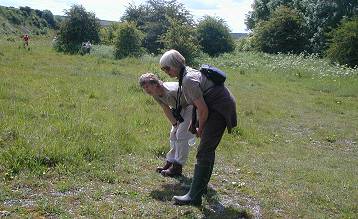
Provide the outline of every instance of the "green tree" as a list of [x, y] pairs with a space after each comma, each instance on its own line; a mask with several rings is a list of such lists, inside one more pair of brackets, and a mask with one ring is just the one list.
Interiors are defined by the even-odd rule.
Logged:
[[305, 29], [303, 24], [303, 20], [296, 11], [285, 6], [281, 6], [273, 13], [271, 18], [267, 21], [263, 21], [256, 27], [253, 38], [253, 45], [257, 50], [269, 53], [274, 53], [281, 52], [286, 53], [290, 52], [297, 53], [303, 52], [307, 43], [304, 33], [305, 33]]
[[193, 26], [194, 22], [192, 16], [189, 11], [185, 8], [183, 4], [179, 3], [175, 0], [149, 0], [144, 4], [138, 6], [131, 4], [128, 6], [124, 14], [120, 20], [130, 22], [135, 22], [137, 26], [140, 30], [146, 34], [143, 43], [143, 45], [149, 52], [157, 54], [157, 53], [161, 52], [164, 47], [164, 43], [160, 40], [170, 27], [170, 20], [175, 20], [183, 24], [187, 24]]
[[344, 21], [339, 27], [331, 31], [328, 35], [330, 38], [329, 42], [329, 46], [326, 52], [326, 56], [333, 61], [342, 64], [346, 64], [352, 67], [358, 66], [358, 17], [352, 18], [354, 19]]
[[116, 34], [118, 30], [120, 27], [120, 23], [113, 23], [109, 25], [109, 26], [101, 28], [100, 33], [100, 39], [102, 44], [110, 45], [114, 44], [114, 41], [116, 37]]
[[55, 47], [58, 51], [62, 51], [68, 53], [77, 53], [81, 47], [81, 43], [86, 41], [90, 41], [93, 43], [99, 43], [99, 35], [100, 25], [94, 14], [95, 13], [87, 12], [83, 6], [79, 5], [73, 5], [69, 10], [65, 12], [67, 18], [61, 23], [58, 35], [58, 42]]
[[117, 59], [126, 58], [124, 57], [133, 56], [140, 56], [144, 51], [142, 47], [141, 47], [144, 34], [139, 30], [137, 28], [134, 22], [125, 22], [121, 24], [120, 25], [120, 26], [116, 33], [115, 44], [115, 49], [114, 54]]
[[197, 32], [191, 25], [179, 23], [177, 20], [171, 20], [171, 24], [169, 28], [166, 33], [162, 36], [161, 40], [164, 44], [165, 50], [175, 49], [181, 53], [185, 57], [187, 64], [193, 64], [194, 60], [198, 55], [200, 51], [200, 48], [197, 36]]
[[211, 56], [215, 56], [221, 53], [229, 52], [233, 51], [235, 47], [233, 38], [230, 34], [229, 28], [223, 19], [215, 17], [209, 16], [205, 16], [199, 23], [197, 28], [199, 41], [203, 51]]
[[45, 11], [42, 11], [41, 16], [39, 17], [41, 17], [45, 20], [46, 20], [47, 23], [49, 27], [54, 28], [58, 27], [57, 26], [56, 22], [53, 15], [51, 11], [47, 10], [43, 10]]
[[32, 11], [32, 9], [31, 8], [27, 6], [23, 7], [20, 6], [19, 10], [20, 8], [20, 10], [23, 14], [24, 15], [28, 17], [31, 15]]
[[254, 0], [254, 4], [253, 2], [252, 7], [253, 10], [249, 12], [246, 16], [245, 23], [247, 27], [249, 30], [253, 30], [255, 28], [256, 24], [260, 22], [261, 21], [268, 20], [268, 19], [270, 15], [270, 11], [267, 4], [271, 0]]
[[24, 19], [21, 13], [17, 13], [15, 9], [10, 8], [6, 10], [5, 11], [4, 13], [6, 17], [12, 24], [19, 25], [24, 22]]
[[247, 14], [245, 22], [248, 28], [255, 31], [256, 27], [261, 26], [260, 22], [266, 21], [272, 17], [272, 15], [277, 8], [281, 6], [286, 6], [296, 10], [302, 17], [307, 31], [306, 37], [309, 42], [309, 52], [320, 53], [325, 49], [327, 42], [326, 33], [335, 28], [339, 25], [342, 19], [349, 18], [358, 15], [358, 1], [348, 0], [254, 0], [252, 7], [253, 10]]
[[358, 14], [358, 1], [346, 0], [332, 0], [328, 1], [324, 0], [310, 0], [310, 4], [306, 4], [302, 6], [302, 13], [306, 22], [308, 29], [308, 36], [310, 40], [311, 44], [311, 52], [317, 53], [321, 53], [325, 50], [327, 43], [327, 35], [326, 33], [336, 28], [340, 23], [342, 19], [346, 18], [350, 18]]

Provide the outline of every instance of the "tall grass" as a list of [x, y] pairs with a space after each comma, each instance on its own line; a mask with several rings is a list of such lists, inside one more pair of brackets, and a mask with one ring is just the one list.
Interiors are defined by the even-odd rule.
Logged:
[[91, 51], [90, 55], [93, 56], [97, 57], [110, 59], [114, 59], [114, 48], [113, 46], [101, 45], [93, 45]]
[[[138, 60], [130, 59], [119, 61], [104, 58], [100, 53], [94, 53], [100, 56], [93, 56], [78, 57], [56, 54], [42, 41], [36, 41], [31, 46], [31, 50], [27, 51], [20, 48], [16, 48], [16, 44], [6, 42], [4, 50], [7, 54], [1, 58], [4, 65], [1, 69], [2, 80], [0, 93], [1, 99], [2, 125], [1, 142], [4, 147], [2, 159], [7, 170], [16, 174], [20, 169], [42, 170], [41, 166], [56, 166], [60, 164], [76, 166], [84, 162], [103, 159], [112, 154], [142, 150], [138, 142], [142, 142], [138, 130], [147, 120], [148, 129], [153, 129], [150, 118], [142, 117], [153, 108], [144, 103], [149, 101], [137, 86], [137, 77], [150, 65]], [[142, 66], [136, 69], [131, 66]], [[142, 104], [139, 100], [144, 100]]]

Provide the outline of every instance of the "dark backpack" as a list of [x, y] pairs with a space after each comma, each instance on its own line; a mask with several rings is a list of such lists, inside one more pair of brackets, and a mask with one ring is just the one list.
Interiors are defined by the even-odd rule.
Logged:
[[217, 68], [207, 64], [204, 64], [200, 67], [199, 71], [203, 74], [210, 80], [214, 82], [214, 84], [218, 85], [222, 85], [225, 81], [226, 80], [226, 76], [225, 72], [224, 72]]

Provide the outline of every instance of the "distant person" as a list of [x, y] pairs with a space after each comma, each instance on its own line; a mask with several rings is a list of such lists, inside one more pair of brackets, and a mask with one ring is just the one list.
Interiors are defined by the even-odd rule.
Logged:
[[30, 38], [28, 34], [24, 34], [23, 36], [24, 44], [24, 48], [28, 47], [29, 49], [29, 42]]
[[194, 132], [201, 138], [198, 146], [196, 158], [196, 163], [190, 189], [188, 193], [182, 196], [173, 196], [176, 205], [201, 205], [202, 201], [202, 195], [206, 192], [208, 183], [212, 174], [215, 160], [215, 151], [220, 142], [226, 128], [231, 132], [231, 129], [237, 125], [236, 105], [234, 98], [228, 89], [222, 84], [217, 86], [203, 74], [199, 71], [185, 65], [185, 59], [177, 50], [171, 50], [164, 53], [160, 60], [161, 69], [168, 75], [173, 78], [177, 78], [179, 82], [179, 92], [185, 99], [188, 104], [192, 104], [197, 113], [193, 110], [193, 120], [196, 120], [196, 114], [198, 119], [198, 125], [196, 121], [192, 121], [190, 129]]
[[[145, 73], [139, 77], [139, 84], [147, 94], [151, 95], [154, 99], [162, 108], [165, 115], [171, 123], [172, 127], [170, 133], [170, 150], [166, 156], [166, 162], [164, 166], [156, 168], [158, 172], [165, 176], [173, 177], [182, 175], [182, 168], [185, 164], [187, 160], [189, 151], [189, 144], [195, 143], [195, 136], [187, 130], [191, 120], [192, 105], [188, 105], [184, 98], [180, 101], [181, 105], [176, 107], [176, 101], [178, 89], [178, 82], [163, 82], [155, 75], [151, 73]], [[178, 113], [181, 118], [177, 118], [176, 119], [171, 110], [175, 108], [181, 108]], [[182, 117], [183, 121], [179, 122], [180, 121]]]
[[52, 40], [52, 47], [54, 48], [58, 48], [58, 37], [56, 36], [54, 36]]
[[86, 53], [90, 54], [92, 46], [93, 45], [89, 42], [91, 41], [87, 41], [85, 44]]
[[92, 46], [93, 45], [89, 42], [91, 41], [86, 41], [88, 42], [83, 42], [81, 48], [81, 55], [90, 54]]

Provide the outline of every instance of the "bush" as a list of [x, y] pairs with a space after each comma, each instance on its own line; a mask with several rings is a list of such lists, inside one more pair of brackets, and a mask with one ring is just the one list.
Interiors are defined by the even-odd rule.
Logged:
[[48, 28], [44, 27], [44, 28], [40, 30], [40, 34], [43, 35], [49, 34], [48, 33]]
[[224, 20], [220, 18], [213, 17], [209, 16], [205, 16], [199, 23], [197, 28], [199, 41], [203, 51], [211, 56], [216, 56], [222, 53], [229, 52], [233, 51], [235, 47], [234, 45], [234, 41], [231, 35], [230, 36], [230, 31]]
[[23, 7], [19, 6], [21, 7], [19, 8], [22, 13], [26, 16], [27, 16], [27, 17], [31, 15], [32, 9], [31, 8], [27, 6]]
[[328, 35], [330, 37], [329, 46], [326, 52], [326, 56], [331, 60], [337, 62], [341, 64], [346, 64], [352, 67], [358, 66], [358, 16], [350, 20], [345, 20], [338, 28], [331, 31]]
[[16, 13], [16, 11], [12, 10], [8, 10], [6, 14], [6, 16], [11, 23], [13, 24], [20, 25], [22, 22], [22, 17], [21, 15]]
[[165, 46], [164, 50], [175, 49], [181, 53], [185, 58], [187, 64], [193, 64], [195, 57], [197, 57], [200, 51], [199, 44], [197, 38], [195, 29], [191, 26], [187, 24], [183, 24], [175, 19], [170, 21], [171, 24], [167, 32], [162, 36], [161, 40]]
[[236, 40], [236, 46], [235, 46], [237, 51], [251, 51], [253, 50], [252, 41], [252, 36], [249, 35], [249, 36], [238, 38], [240, 39]]
[[41, 28], [42, 24], [41, 26], [41, 22], [39, 18], [39, 17], [34, 16], [30, 19], [32, 19], [32, 25], [38, 28]]
[[115, 58], [119, 59], [124, 58], [130, 56], [139, 56], [144, 53], [144, 49], [141, 47], [143, 38], [144, 38], [144, 34], [139, 30], [137, 28], [134, 22], [125, 22], [120, 25], [120, 26], [116, 33], [115, 44], [115, 49], [114, 54]]
[[69, 11], [65, 11], [68, 18], [64, 20], [61, 24], [60, 29], [58, 35], [58, 42], [55, 47], [57, 51], [62, 51], [68, 53], [77, 53], [81, 46], [82, 42], [90, 41], [93, 43], [99, 43], [99, 33], [100, 25], [94, 14], [86, 11], [83, 6], [73, 5]]
[[135, 22], [139, 30], [143, 31], [146, 34], [143, 42], [143, 46], [151, 53], [157, 54], [161, 52], [164, 47], [163, 43], [160, 40], [167, 31], [170, 25], [170, 19], [174, 19], [179, 21], [183, 24], [193, 25], [194, 21], [189, 11], [185, 8], [183, 4], [175, 0], [149, 0], [144, 3], [138, 6], [131, 4], [127, 7], [125, 12], [121, 19], [123, 21], [131, 22]]
[[51, 28], [56, 28], [57, 26], [56, 22], [53, 15], [51, 11], [47, 10], [46, 10], [42, 11], [42, 12], [40, 17], [44, 19]]
[[120, 23], [113, 23], [106, 27], [101, 28], [100, 33], [100, 35], [101, 43], [107, 45], [112, 45], [114, 44], [114, 40], [116, 37], [116, 33], [118, 30], [120, 26]]
[[296, 11], [285, 6], [280, 6], [282, 7], [277, 8], [270, 19], [259, 23], [254, 30], [253, 45], [257, 50], [269, 53], [276, 53], [280, 52], [285, 53], [299, 53], [305, 50], [305, 46], [308, 42], [305, 37], [305, 31], [303, 19], [300, 17]]

